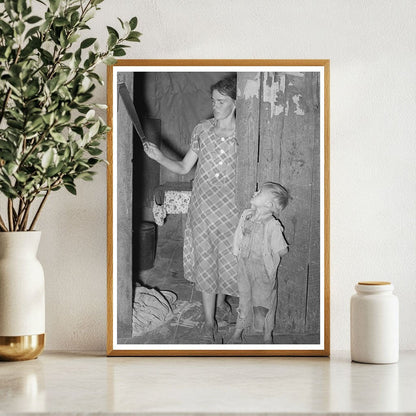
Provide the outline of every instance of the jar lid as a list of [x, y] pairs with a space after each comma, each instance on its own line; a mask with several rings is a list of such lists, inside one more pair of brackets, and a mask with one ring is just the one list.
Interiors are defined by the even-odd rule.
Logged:
[[361, 293], [372, 294], [383, 292], [391, 292], [394, 290], [394, 286], [390, 282], [380, 281], [365, 281], [361, 282], [358, 282], [355, 286], [356, 291]]
[[375, 285], [390, 285], [391, 283], [392, 282], [382, 281], [362, 281], [357, 283], [360, 285], [372, 286]]

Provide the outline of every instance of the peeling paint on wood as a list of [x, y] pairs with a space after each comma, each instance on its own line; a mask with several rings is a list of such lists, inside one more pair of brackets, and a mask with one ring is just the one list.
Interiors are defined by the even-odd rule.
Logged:
[[300, 101], [302, 97], [300, 94], [296, 94], [292, 96], [292, 101], [294, 102], [296, 109], [295, 107], [294, 113], [298, 115], [305, 115], [305, 113], [303, 109], [302, 109], [300, 105]]
[[[253, 73], [255, 74], [253, 78], [254, 79], [240, 79], [240, 81], [239, 85], [237, 89], [237, 93], [238, 95], [246, 100], [249, 100], [255, 98], [259, 99], [259, 83], [260, 73]], [[241, 93], [241, 88], [243, 88], [243, 93]]]
[[281, 74], [268, 73], [264, 73], [263, 78], [262, 100], [264, 104], [268, 104], [270, 109], [270, 117], [276, 116], [283, 113], [285, 107], [284, 103], [285, 85], [285, 76]]

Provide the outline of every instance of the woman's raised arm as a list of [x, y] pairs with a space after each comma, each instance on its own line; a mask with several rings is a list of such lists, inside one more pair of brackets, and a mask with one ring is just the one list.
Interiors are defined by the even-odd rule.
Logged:
[[171, 171], [178, 174], [184, 175], [188, 173], [196, 163], [198, 155], [190, 148], [182, 160], [173, 160], [164, 155], [157, 146], [150, 142], [144, 142], [144, 150], [147, 156], [160, 164]]

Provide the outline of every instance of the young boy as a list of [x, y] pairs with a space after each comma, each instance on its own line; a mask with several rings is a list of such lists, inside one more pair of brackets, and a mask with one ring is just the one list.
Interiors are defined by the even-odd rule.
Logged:
[[269, 344], [273, 343], [272, 333], [273, 329], [277, 304], [276, 276], [281, 257], [288, 252], [288, 246], [283, 234], [283, 227], [277, 218], [282, 210], [287, 206], [289, 198], [288, 192], [282, 185], [272, 182], [265, 182], [259, 191], [254, 194], [251, 200], [251, 209], [247, 209], [242, 213], [239, 223], [235, 232], [233, 252], [238, 259], [238, 278], [239, 300], [238, 317], [235, 331], [229, 343], [241, 343], [243, 332], [251, 323], [253, 318], [253, 328], [257, 331], [263, 331], [265, 343]]

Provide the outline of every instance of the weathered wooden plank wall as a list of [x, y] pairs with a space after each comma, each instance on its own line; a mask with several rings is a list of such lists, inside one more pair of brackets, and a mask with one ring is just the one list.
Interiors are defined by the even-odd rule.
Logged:
[[281, 220], [285, 227], [285, 235], [290, 245], [290, 252], [282, 261], [278, 276], [278, 307], [276, 323], [277, 333], [288, 334], [306, 334], [319, 332], [319, 287], [320, 281], [319, 258], [319, 190], [319, 79], [317, 74], [309, 73], [239, 73], [238, 80], [237, 121], [237, 138], [239, 142], [239, 151], [237, 181], [238, 204], [241, 209], [249, 206], [249, 199], [254, 190], [265, 181], [276, 181], [288, 188], [293, 199], [281, 216]]
[[238, 143], [237, 176], [237, 181], [236, 202], [241, 211], [246, 208], [252, 194], [256, 190], [258, 159], [259, 110], [260, 90], [260, 73], [239, 73], [238, 78], [236, 108], [237, 119], [236, 128], [236, 135]]
[[273, 181], [278, 182], [280, 179], [280, 173], [282, 157], [282, 139], [284, 127], [285, 91], [285, 85], [286, 77], [284, 74], [270, 73], [261, 73], [261, 102], [259, 110], [260, 114], [259, 155], [259, 169], [257, 181], [261, 184], [267, 181]]
[[311, 333], [319, 333], [320, 305], [320, 269], [321, 265], [320, 260], [320, 219], [320, 179], [321, 177], [320, 166], [320, 81], [319, 74], [313, 72], [312, 81], [310, 84], [312, 101], [310, 104], [312, 106], [315, 116], [314, 144], [313, 153], [312, 189], [311, 214], [310, 247], [310, 256], [309, 273], [308, 288], [306, 332]]
[[[132, 193], [133, 187], [132, 183], [133, 169], [132, 165], [133, 151], [133, 143], [132, 139], [133, 129], [132, 123], [122, 100], [118, 97], [117, 118], [117, 136], [112, 139], [117, 141], [117, 194], [114, 194], [117, 198], [117, 282], [117, 334], [118, 338], [124, 338], [131, 337], [132, 329], [132, 307], [133, 285], [131, 273], [132, 269], [132, 253], [131, 248], [133, 216], [132, 209]], [[118, 83], [124, 82], [130, 92], [133, 88], [133, 73], [118, 73]]]

